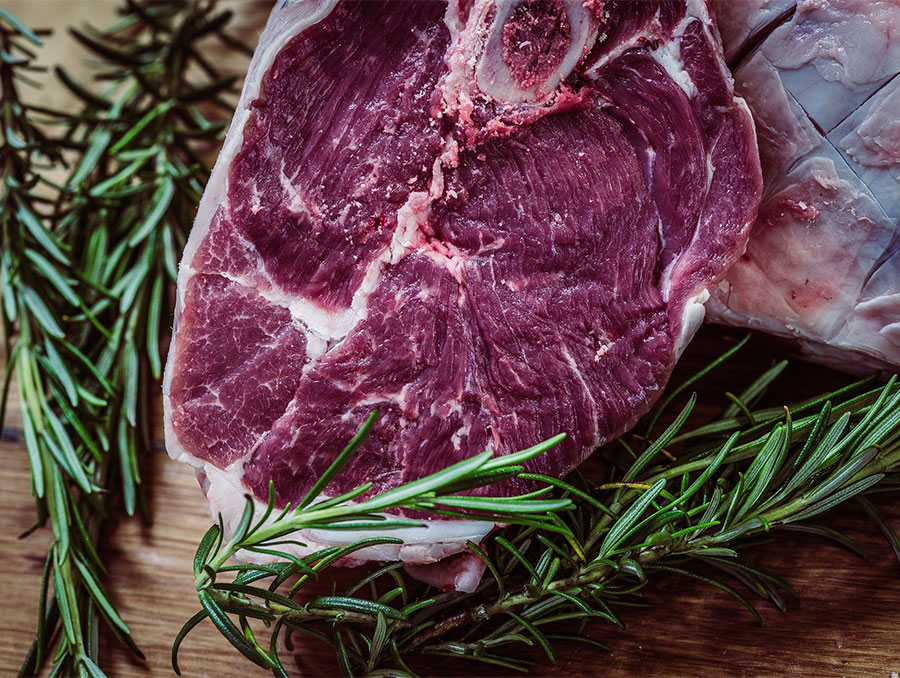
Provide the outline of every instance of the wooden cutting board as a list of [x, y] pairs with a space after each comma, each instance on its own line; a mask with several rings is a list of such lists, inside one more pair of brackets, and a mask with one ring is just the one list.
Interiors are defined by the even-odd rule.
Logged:
[[[834, 545], [792, 534], [778, 535], [778, 543], [761, 547], [750, 557], [785, 576], [800, 595], [786, 614], [762, 606], [765, 627], [759, 628], [746, 611], [721, 592], [673, 575], [647, 587], [646, 596], [657, 607], [625, 611], [626, 631], [599, 621], [588, 633], [613, 647], [609, 654], [580, 646], [559, 645], [557, 664], [539, 663], [534, 675], [603, 675], [613, 677], [748, 676], [897, 677], [900, 672], [900, 568], [883, 538], [855, 506], [829, 516], [829, 523], [851, 533], [871, 555], [866, 562]], [[151, 456], [142, 461], [154, 522], [149, 528], [136, 520], [114, 521], [104, 533], [103, 554], [110, 571], [105, 584], [148, 659], [139, 662], [104, 636], [101, 663], [110, 676], [172, 676], [168, 654], [175, 632], [199, 607], [192, 585], [191, 566], [194, 549], [211, 520], [191, 469], [169, 461], [160, 442]], [[22, 541], [16, 537], [34, 522], [27, 461], [17, 407], [14, 402], [0, 438], [0, 569], [6, 582], [0, 601], [0, 675], [14, 675], [34, 634], [40, 576], [49, 535], [41, 529]], [[64, 63], [77, 72], [82, 55], [63, 31], [86, 20], [102, 26], [110, 23], [117, 0], [5, 0], [3, 5], [31, 25], [55, 28], [57, 35], [48, 41], [47, 62]], [[267, 675], [239, 656], [206, 622], [195, 630], [181, 650], [181, 666], [185, 676]], [[747, 383], [771, 362], [781, 349], [763, 342], [749, 348], [741, 358], [702, 385], [700, 402], [711, 412], [722, 404], [714, 395]], [[294, 668], [300, 676], [334, 675], [337, 670], [329, 648], [313, 640], [298, 640]], [[690, 375], [726, 345], [722, 330], [708, 327], [690, 347], [678, 371]], [[798, 366], [784, 381], [808, 392], [841, 383], [845, 378], [812, 366]], [[481, 665], [437, 660], [414, 663], [423, 676], [497, 674]], [[245, 38], [250, 43], [265, 2], [226, 1], [246, 23]], [[894, 524], [900, 528], [900, 505], [886, 497], [879, 504]], [[45, 104], [64, 105], [61, 90], [44, 91]]]
[[[749, 556], [787, 578], [800, 595], [785, 614], [763, 604], [764, 627], [757, 626], [749, 614], [724, 593], [674, 575], [663, 576], [645, 591], [654, 608], [625, 610], [626, 631], [600, 621], [588, 633], [613, 647], [609, 653], [572, 645], [559, 645], [557, 664], [539, 663], [535, 676], [603, 675], [612, 677], [743, 676], [896, 677], [900, 671], [900, 567], [878, 531], [853, 504], [830, 515], [827, 523], [851, 533], [870, 555], [865, 561], [830, 543], [785, 532]], [[106, 585], [148, 659], [140, 663], [104, 636], [101, 663], [112, 676], [170, 676], [169, 649], [179, 626], [199, 608], [192, 586], [191, 563], [195, 547], [211, 520], [191, 469], [168, 460], [160, 443], [142, 466], [155, 522], [149, 528], [136, 519], [116, 521], [105, 531], [103, 553], [110, 570]], [[3, 469], [0, 479], [0, 567], [7, 585], [0, 602], [0, 675], [10, 675], [18, 666], [34, 633], [40, 574], [48, 538], [42, 530], [21, 541], [16, 537], [34, 521], [26, 455], [17, 410], [14, 406], [0, 442]], [[181, 650], [181, 666], [186, 676], [267, 675], [239, 656], [206, 622], [193, 632]], [[711, 410], [721, 406], [721, 390], [740, 387], [771, 363], [776, 346], [757, 340], [742, 357], [699, 388], [701, 405]], [[677, 372], [691, 374], [715, 355], [736, 335], [717, 328], [705, 328], [686, 354]], [[300, 639], [295, 655], [297, 676], [335, 675], [336, 669], [329, 647], [312, 639]], [[794, 365], [782, 382], [820, 391], [847, 378], [810, 365]], [[496, 674], [478, 665], [438, 659], [415, 664], [424, 676]], [[900, 528], [900, 505], [887, 495], [878, 502], [894, 525]]]

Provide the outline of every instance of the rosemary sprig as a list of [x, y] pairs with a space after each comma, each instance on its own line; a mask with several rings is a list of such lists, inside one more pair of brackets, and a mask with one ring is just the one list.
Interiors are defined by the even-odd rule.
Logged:
[[[390, 535], [390, 530], [421, 525], [419, 521], [391, 518], [381, 513], [395, 508], [438, 513], [442, 516], [484, 520], [528, 526], [572, 538], [569, 530], [553, 517], [556, 512], [575, 508], [569, 497], [545, 498], [552, 484], [525, 495], [498, 498], [460, 496], [457, 492], [525, 474], [522, 464], [561, 442], [563, 434], [519, 452], [497, 458], [488, 450], [428, 476], [358, 502], [353, 501], [370, 491], [372, 483], [366, 483], [339, 497], [319, 499], [322, 492], [369, 435], [377, 415], [376, 411], [298, 506], [285, 506], [275, 518], [275, 489], [271, 484], [268, 503], [261, 516], [254, 516], [254, 503], [248, 496], [243, 516], [226, 544], [221, 525], [213, 525], [205, 535], [194, 559], [195, 584], [203, 609], [185, 625], [174, 644], [172, 658], [174, 670], [178, 673], [177, 652], [183, 638], [198, 623], [208, 616], [233, 646], [253, 662], [280, 675], [285, 675], [274, 646], [280, 631], [305, 622], [354, 618], [361, 623], [387, 618], [409, 629], [410, 615], [422, 605], [394, 608], [387, 597], [367, 601], [349, 596], [320, 596], [303, 605], [290, 598], [318, 576], [319, 571], [360, 549], [381, 544], [402, 544], [402, 539]], [[311, 529], [369, 529], [387, 534], [321, 550], [300, 559], [276, 548], [290, 534], [296, 544], [298, 530]], [[267, 651], [255, 641], [248, 619], [279, 620]], [[276, 565], [226, 565], [230, 558], [243, 550], [284, 560]], [[274, 577], [278, 585], [265, 589], [251, 586], [261, 575]], [[285, 596], [273, 589], [295, 575], [299, 577]], [[233, 582], [221, 583], [216, 579], [221, 572], [237, 572]], [[241, 632], [227, 614], [237, 615]]]
[[44, 572], [37, 634], [21, 672], [31, 676], [52, 656], [54, 675], [103, 675], [97, 663], [96, 630], [101, 619], [116, 637], [137, 653], [128, 628], [102, 590], [103, 565], [97, 542], [113, 491], [121, 495], [126, 513], [148, 516], [142, 499], [139, 457], [150, 448], [150, 395], [161, 372], [159, 347], [169, 324], [169, 282], [175, 278], [177, 257], [209, 170], [199, 156], [216, 145], [230, 110], [233, 77], [219, 73], [204, 54], [206, 41], [217, 39], [231, 50], [237, 43], [223, 31], [231, 14], [216, 10], [213, 2], [129, 2], [122, 8], [120, 21], [109, 31], [75, 30], [73, 34], [100, 64], [100, 93], [57, 68], [59, 79], [84, 105], [76, 115], [58, 112], [24, 102], [18, 93], [33, 72], [41, 35], [0, 10], [0, 71], [2, 128], [3, 192], [0, 201], [0, 292], [7, 363], [0, 406], [2, 422], [14, 373], [22, 404], [23, 436], [30, 460], [38, 526], [49, 523], [54, 533]]
[[3, 333], [8, 360], [0, 400], [0, 421], [4, 420], [13, 375], [17, 376], [25, 442], [28, 453], [37, 512], [37, 525], [51, 522], [53, 537], [44, 568], [37, 636], [21, 672], [31, 674], [48, 658], [51, 637], [59, 631], [55, 675], [67, 671], [90, 675], [98, 674], [95, 634], [90, 631], [100, 615], [119, 638], [134, 649], [127, 627], [109, 603], [98, 581], [103, 570], [95, 548], [98, 524], [90, 515], [101, 512], [108, 465], [85, 424], [85, 410], [103, 403], [93, 388], [98, 383], [62, 356], [80, 352], [68, 339], [66, 319], [82, 304], [71, 276], [74, 254], [56, 226], [58, 211], [57, 197], [44, 172], [64, 162], [59, 142], [43, 130], [69, 121], [65, 115], [31, 105], [20, 96], [20, 87], [38, 84], [24, 73], [42, 73], [35, 62], [42, 32], [33, 31], [5, 11], [0, 11], [0, 84], [0, 108], [3, 121], [3, 190], [0, 199], [0, 289], [3, 299]]
[[[336, 559], [364, 545], [359, 543], [298, 559], [272, 549], [265, 552], [282, 559], [271, 565], [225, 565], [223, 558], [209, 558], [211, 544], [222, 537], [214, 526], [198, 551], [196, 583], [204, 609], [184, 626], [173, 648], [173, 662], [187, 632], [207, 617], [242, 654], [280, 676], [287, 674], [277, 652], [282, 633], [288, 645], [295, 630], [331, 643], [343, 675], [414, 675], [405, 662], [416, 654], [447, 655], [525, 671], [532, 663], [521, 658], [521, 646], [539, 647], [553, 661], [557, 639], [603, 645], [582, 632], [595, 619], [622, 625], [619, 608], [633, 603], [651, 575], [667, 573], [697, 578], [728, 593], [760, 618], [741, 587], [783, 609], [792, 590], [784, 580], [746, 560], [742, 553], [765, 535], [798, 529], [853, 545], [851, 539], [809, 520], [864, 492], [900, 469], [900, 389], [894, 380], [875, 388], [869, 379], [785, 409], [752, 409], [784, 365], [777, 365], [735, 397], [714, 424], [687, 428], [695, 402], [693, 396], [666, 430], [654, 438], [627, 436], [619, 448], [606, 448], [615, 472], [612, 480], [596, 484], [576, 474], [566, 481], [518, 471], [517, 476], [557, 488], [549, 496], [570, 499], [574, 506], [549, 513], [544, 524], [510, 526], [483, 545], [469, 544], [469, 549], [487, 564], [487, 573], [475, 593], [438, 593], [403, 576], [396, 562], [381, 566], [338, 596], [326, 596], [301, 605], [293, 596]], [[301, 508], [292, 512], [291, 524], [274, 522], [281, 538], [303, 521]], [[249, 620], [261, 619], [272, 629], [264, 648]], [[222, 582], [225, 573], [237, 572], [234, 582]], [[724, 574], [730, 582], [708, 572]]]
[[84, 108], [68, 137], [81, 153], [65, 184], [58, 187], [69, 207], [65, 223], [69, 237], [83, 253], [74, 274], [86, 292], [83, 312], [72, 319], [82, 323], [86, 353], [118, 397], [105, 412], [107, 424], [104, 434], [117, 448], [122, 494], [127, 515], [140, 510], [146, 518], [138, 458], [152, 446], [150, 419], [152, 396], [162, 372], [160, 348], [171, 310], [170, 283], [177, 275], [177, 253], [182, 249], [209, 170], [199, 156], [218, 145], [229, 110], [222, 99], [233, 94], [234, 76], [226, 77], [208, 63], [199, 44], [211, 37], [222, 37], [231, 12], [216, 10], [213, 2], [174, 3], [126, 2], [119, 21], [110, 31], [72, 29], [73, 36], [99, 61], [104, 90], [96, 94], [57, 68], [62, 83], [84, 102]]

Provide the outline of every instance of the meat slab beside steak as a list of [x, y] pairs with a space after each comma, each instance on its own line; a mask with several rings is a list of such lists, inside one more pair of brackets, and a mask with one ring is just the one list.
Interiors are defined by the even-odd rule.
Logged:
[[728, 324], [759, 329], [791, 339], [806, 357], [856, 373], [900, 368], [900, 40], [900, 0], [826, 0], [727, 2], [714, 3], [727, 54], [735, 55], [736, 90], [745, 96], [756, 118], [765, 186], [762, 207], [747, 250], [715, 294], [709, 306], [712, 319]]
[[[745, 246], [758, 205], [762, 184], [750, 111], [735, 95], [706, 6], [697, 0], [645, 1], [524, 0], [507, 2], [324, 2], [310, 0], [277, 4], [255, 55], [237, 112], [202, 203], [179, 271], [176, 325], [164, 384], [168, 450], [197, 468], [213, 510], [233, 526], [247, 493], [263, 503], [273, 481], [279, 505], [300, 500], [376, 407], [381, 413], [371, 436], [327, 491], [333, 495], [372, 481], [374, 493], [411, 481], [487, 449], [509, 454], [565, 431], [565, 442], [529, 463], [530, 470], [562, 477], [600, 444], [622, 433], [655, 402], [679, 354], [703, 319], [703, 302]], [[479, 541], [493, 526], [479, 521], [433, 520], [400, 533], [406, 543], [362, 550], [357, 559], [399, 559], [420, 566], [464, 550], [466, 539]], [[306, 549], [353, 540], [360, 535], [319, 531], [302, 534]], [[511, 494], [530, 489], [523, 481], [509, 481], [481, 490], [487, 494]], [[472, 577], [462, 572], [447, 585], [472, 587]]]

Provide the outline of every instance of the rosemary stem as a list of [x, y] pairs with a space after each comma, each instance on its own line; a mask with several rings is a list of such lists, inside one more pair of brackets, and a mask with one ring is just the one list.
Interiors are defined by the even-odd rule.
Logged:
[[[514, 593], [507, 594], [491, 604], [478, 606], [443, 620], [412, 639], [408, 647], [409, 651], [439, 651], [439, 647], [429, 647], [430, 644], [445, 637], [468, 624], [485, 621], [491, 618], [535, 603], [555, 591], [564, 591], [599, 582], [606, 578], [613, 570], [612, 565], [604, 565], [587, 569], [582, 567], [571, 576], [551, 583], [545, 588], [538, 590], [524, 586]], [[698, 551], [721, 542], [717, 534], [670, 547], [656, 547], [640, 550], [634, 559], [642, 565], [648, 565], [663, 558], [688, 551]], [[900, 447], [895, 446], [889, 451], [883, 452], [846, 482], [844, 486], [897, 468], [900, 463]], [[806, 494], [768, 512], [762, 529], [767, 530], [776, 525], [783, 519], [801, 512], [816, 502]], [[650, 484], [660, 478], [670, 479], [708, 467], [712, 462], [711, 457], [684, 464], [651, 477], [646, 482]], [[597, 527], [585, 543], [585, 551], [589, 550], [608, 530], [614, 521], [607, 513], [598, 515]], [[619, 511], [633, 499], [641, 495], [638, 491], [623, 495], [614, 510]], [[746, 452], [728, 460], [731, 462], [742, 460], [748, 456]], [[751, 514], [744, 522], [755, 519]]]

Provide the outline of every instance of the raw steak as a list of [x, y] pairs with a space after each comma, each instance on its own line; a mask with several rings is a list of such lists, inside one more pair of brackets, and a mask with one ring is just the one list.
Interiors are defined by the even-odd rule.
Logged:
[[900, 367], [900, 87], [900, 1], [846, 0], [808, 0], [792, 3], [772, 1], [759, 3], [721, 3], [716, 6], [727, 53], [745, 56], [735, 69], [736, 88], [747, 98], [757, 122], [761, 158], [766, 185], [762, 208], [746, 253], [732, 269], [710, 303], [711, 319], [729, 324], [757, 328], [792, 339], [806, 356], [848, 371], [863, 372]]
[[[211, 506], [231, 526], [238, 519], [245, 492], [262, 501], [274, 480], [279, 504], [298, 501], [376, 406], [382, 413], [373, 434], [330, 490], [339, 493], [371, 480], [377, 492], [420, 477], [488, 448], [506, 454], [566, 431], [566, 441], [531, 464], [532, 470], [563, 476], [599, 444], [623, 432], [655, 401], [679, 354], [701, 321], [708, 293], [743, 249], [758, 206], [761, 182], [752, 121], [743, 101], [735, 98], [706, 7], [699, 1], [598, 2], [538, 0], [452, 4], [433, 2], [309, 2], [279, 2], [261, 38], [232, 127], [202, 202], [180, 269], [175, 331], [164, 385], [169, 454], [197, 467]], [[483, 538], [492, 525], [475, 521], [434, 521], [403, 533], [406, 544], [358, 552], [357, 558], [431, 563]], [[309, 547], [355, 539], [358, 534], [305, 533]], [[510, 481], [485, 492], [515, 494], [527, 486]], [[472, 587], [471, 578], [453, 575], [457, 587]]]

